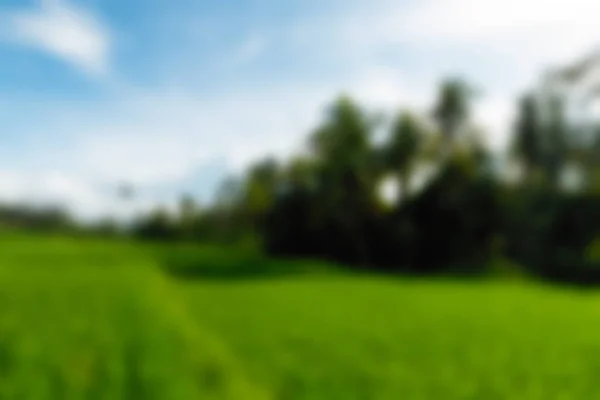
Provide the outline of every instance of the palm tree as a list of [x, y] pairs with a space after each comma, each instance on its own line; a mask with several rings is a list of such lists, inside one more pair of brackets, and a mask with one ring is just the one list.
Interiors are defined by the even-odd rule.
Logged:
[[525, 182], [531, 182], [535, 169], [540, 166], [542, 157], [540, 143], [540, 124], [538, 113], [538, 108], [535, 98], [531, 95], [526, 95], [521, 100], [519, 107], [519, 114], [517, 122], [515, 126], [515, 134], [512, 152], [523, 165], [525, 178]]
[[397, 118], [392, 128], [391, 137], [385, 147], [385, 161], [387, 168], [395, 173], [397, 178], [401, 195], [397, 198], [405, 199], [408, 195], [411, 176], [415, 163], [423, 138], [423, 128], [414, 116], [408, 112], [403, 112]]
[[245, 216], [246, 222], [252, 226], [260, 225], [263, 221], [265, 215], [268, 209], [272, 206], [280, 184], [280, 175], [279, 166], [275, 160], [269, 158], [257, 163], [251, 167], [245, 180], [244, 195]]
[[366, 214], [371, 211], [375, 196], [376, 178], [376, 169], [373, 162], [373, 151], [371, 142], [372, 122], [359, 106], [347, 97], [341, 97], [333, 105], [324, 124], [313, 135], [310, 142], [315, 158], [318, 174], [318, 207], [323, 218], [332, 219], [339, 228], [353, 238], [348, 250], [350, 253], [356, 250], [358, 259], [365, 265], [370, 264], [363, 224]]
[[457, 79], [449, 79], [443, 82], [439, 90], [437, 102], [433, 113], [434, 119], [437, 123], [444, 138], [444, 156], [448, 156], [455, 138], [464, 127], [469, 117], [469, 100], [474, 91], [463, 80]]

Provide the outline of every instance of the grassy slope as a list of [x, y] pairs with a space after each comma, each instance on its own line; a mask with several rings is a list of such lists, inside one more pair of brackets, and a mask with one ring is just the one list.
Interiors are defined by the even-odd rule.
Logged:
[[597, 378], [600, 371], [600, 296], [532, 285], [487, 283], [427, 282], [339, 277], [327, 279], [283, 279], [276, 281], [225, 283], [184, 283], [190, 303], [202, 324], [216, 332], [230, 345], [251, 375], [264, 386], [270, 387], [276, 398], [295, 399], [583, 399], [600, 398], [600, 385]]
[[56, 239], [25, 239], [16, 237], [0, 240], [0, 399], [219, 399], [266, 398], [262, 391], [250, 384], [222, 343], [200, 328], [189, 315], [170, 284], [139, 251], [139, 247], [124, 244]]

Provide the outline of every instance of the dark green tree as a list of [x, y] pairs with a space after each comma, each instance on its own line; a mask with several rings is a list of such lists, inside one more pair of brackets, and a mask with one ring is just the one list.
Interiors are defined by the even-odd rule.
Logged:
[[193, 197], [189, 195], [183, 195], [180, 200], [179, 205], [179, 226], [181, 234], [184, 238], [189, 238], [193, 235], [193, 231], [195, 226], [198, 215], [198, 208], [195, 201]]
[[464, 81], [460, 79], [452, 78], [441, 83], [433, 113], [434, 120], [437, 124], [444, 138], [444, 151], [446, 156], [450, 152], [454, 141], [465, 126], [469, 118], [470, 110], [470, 100], [474, 92], [470, 86]]
[[565, 104], [563, 99], [557, 95], [548, 98], [548, 122], [545, 127], [545, 150], [544, 165], [549, 185], [554, 188], [558, 188], [563, 169], [568, 160], [569, 152], [569, 144], [567, 140], [568, 129], [565, 117]]
[[540, 167], [543, 157], [541, 143], [540, 120], [538, 114], [538, 106], [535, 99], [532, 95], [526, 95], [521, 100], [519, 106], [519, 114], [514, 129], [512, 148], [513, 154], [523, 167], [524, 179], [525, 183], [531, 183], [535, 172]]
[[349, 97], [341, 97], [331, 107], [324, 123], [311, 137], [310, 142], [315, 158], [317, 171], [317, 197], [319, 213], [331, 230], [330, 239], [332, 253], [347, 256], [349, 260], [366, 265], [370, 263], [370, 257], [366, 241], [364, 226], [366, 217], [374, 211], [377, 168], [373, 155], [373, 146], [371, 142], [373, 120], [355, 103]]
[[401, 199], [406, 199], [409, 193], [410, 178], [419, 155], [419, 150], [423, 139], [424, 129], [415, 116], [408, 112], [402, 112], [397, 118], [393, 125], [390, 137], [384, 148], [384, 153], [386, 167], [395, 174], [400, 187]]

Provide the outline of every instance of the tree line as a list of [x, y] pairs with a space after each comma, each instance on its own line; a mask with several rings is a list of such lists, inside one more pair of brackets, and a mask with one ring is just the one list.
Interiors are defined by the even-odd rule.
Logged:
[[[242, 176], [227, 180], [220, 189], [218, 199], [212, 206], [197, 211], [191, 198], [183, 199], [178, 220], [159, 210], [138, 222], [135, 231], [141, 237], [167, 237], [222, 242], [253, 241], [273, 256], [319, 258], [339, 262], [352, 268], [422, 274], [445, 273], [486, 274], [495, 261], [504, 260], [520, 267], [525, 272], [544, 278], [583, 283], [600, 282], [600, 126], [570, 117], [569, 88], [574, 87], [590, 72], [593, 59], [587, 59], [570, 67], [556, 69], [518, 101], [516, 119], [512, 125], [509, 151], [504, 154], [492, 153], [486, 144], [486, 132], [472, 122], [472, 107], [477, 98], [475, 90], [463, 79], [448, 79], [441, 84], [432, 108], [421, 114], [405, 108], [387, 120], [368, 112], [350, 97], [340, 96], [328, 109], [321, 124], [308, 136], [305, 149], [284, 163], [270, 157], [252, 165]], [[592, 88], [583, 98], [591, 102], [595, 94]], [[376, 135], [383, 130], [385, 134], [383, 140]]]
[[[573, 116], [592, 105], [599, 88], [588, 81], [600, 57], [595, 55], [569, 66], [551, 70], [538, 85], [523, 94], [516, 104], [517, 114], [512, 124], [509, 150], [504, 153], [492, 152], [486, 142], [488, 132], [473, 123], [472, 112], [478, 93], [466, 80], [448, 79], [441, 83], [429, 110], [402, 109], [387, 118], [369, 111], [347, 95], [332, 101], [321, 123], [308, 135], [304, 148], [285, 162], [269, 157], [250, 166], [242, 175], [225, 180], [218, 191], [216, 202], [200, 208], [190, 196], [182, 198], [177, 216], [160, 209], [138, 219], [129, 232], [138, 238], [257, 245], [267, 254], [278, 257], [325, 259], [357, 269], [420, 274], [486, 274], [499, 259], [537, 277], [580, 283], [600, 282], [600, 127], [593, 120]], [[4, 210], [5, 217], [17, 224], [37, 224], [36, 213]], [[42, 218], [44, 227], [54, 219], [68, 221], [62, 213], [50, 213]], [[109, 223], [96, 227], [100, 232], [114, 232]]]

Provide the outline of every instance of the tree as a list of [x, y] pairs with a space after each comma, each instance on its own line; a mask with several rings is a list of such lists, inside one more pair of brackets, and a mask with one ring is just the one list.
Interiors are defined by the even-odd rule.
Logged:
[[312, 192], [316, 189], [317, 181], [317, 170], [315, 160], [308, 157], [296, 157], [289, 161], [289, 162], [282, 172], [282, 188], [284, 192], [292, 190], [292, 188], [302, 188]]
[[232, 242], [239, 239], [247, 228], [244, 219], [244, 182], [236, 177], [229, 177], [223, 181], [217, 190], [215, 203], [210, 211], [204, 214], [202, 224], [208, 221], [209, 231], [209, 236], [213, 239], [225, 242]]
[[374, 210], [377, 169], [374, 164], [373, 151], [371, 140], [373, 121], [349, 97], [341, 97], [333, 104], [323, 125], [317, 129], [309, 140], [315, 157], [317, 172], [317, 194], [319, 214], [330, 232], [328, 236], [331, 252], [347, 258], [349, 262], [358, 262], [366, 265], [370, 263], [364, 230], [365, 218]]
[[135, 223], [133, 229], [134, 234], [137, 236], [148, 239], [156, 239], [161, 240], [174, 239], [176, 236], [176, 225], [165, 208], [161, 207], [156, 207], [151, 213]]
[[349, 97], [340, 97], [329, 110], [328, 117], [323, 125], [317, 129], [311, 138], [311, 147], [317, 158], [328, 172], [339, 175], [349, 171], [364, 181], [367, 179], [369, 156], [371, 145], [371, 128], [369, 119], [358, 106]]
[[184, 237], [189, 238], [193, 233], [194, 226], [198, 215], [197, 207], [194, 198], [189, 195], [185, 195], [180, 199], [179, 206], [179, 223], [181, 232]]
[[275, 160], [271, 159], [266, 159], [252, 166], [245, 180], [244, 199], [247, 222], [254, 228], [261, 224], [265, 214], [272, 205], [280, 183], [279, 176], [279, 167]]
[[408, 196], [411, 173], [418, 155], [418, 151], [422, 141], [423, 129], [415, 117], [410, 112], [403, 112], [397, 118], [392, 128], [391, 136], [385, 147], [386, 166], [395, 173], [398, 181], [402, 200]]
[[549, 184], [553, 187], [558, 187], [560, 182], [561, 173], [566, 162], [569, 151], [567, 140], [567, 127], [564, 112], [564, 101], [558, 96], [553, 96], [548, 100], [549, 106], [549, 120], [546, 129], [546, 142], [545, 167]]
[[521, 100], [519, 106], [519, 114], [517, 122], [514, 129], [513, 153], [523, 166], [524, 170], [525, 182], [530, 183], [535, 170], [541, 165], [542, 157], [540, 142], [540, 123], [538, 115], [537, 105], [535, 99], [532, 95], [526, 95]]
[[462, 80], [454, 78], [444, 81], [441, 85], [439, 89], [436, 105], [434, 109], [433, 116], [439, 127], [444, 137], [446, 156], [450, 150], [454, 140], [466, 123], [469, 117], [469, 101], [474, 91]]

